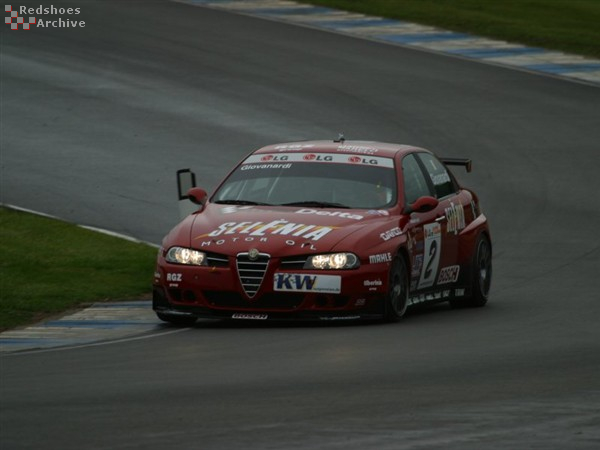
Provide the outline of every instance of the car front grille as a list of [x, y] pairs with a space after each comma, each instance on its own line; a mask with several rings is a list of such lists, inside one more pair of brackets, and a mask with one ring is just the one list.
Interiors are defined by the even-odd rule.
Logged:
[[248, 253], [239, 253], [236, 258], [236, 264], [239, 278], [245, 293], [251, 298], [257, 293], [261, 285], [268, 267], [270, 256], [267, 254], [259, 254], [258, 257], [253, 260], [249, 258]]

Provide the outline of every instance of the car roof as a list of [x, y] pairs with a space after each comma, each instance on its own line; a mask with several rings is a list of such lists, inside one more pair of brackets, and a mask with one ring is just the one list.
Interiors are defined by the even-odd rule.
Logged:
[[416, 151], [429, 151], [415, 146], [373, 141], [345, 140], [334, 141], [328, 140], [315, 140], [313, 141], [303, 141], [274, 144], [263, 147], [253, 152], [253, 154], [281, 153], [286, 152], [296, 152], [337, 153], [358, 154], [393, 158], [400, 153], [404, 154]]

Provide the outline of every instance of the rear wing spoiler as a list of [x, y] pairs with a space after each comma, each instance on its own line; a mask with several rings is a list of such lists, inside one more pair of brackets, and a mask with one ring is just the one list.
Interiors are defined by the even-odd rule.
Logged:
[[472, 163], [471, 159], [463, 158], [440, 158], [443, 163], [447, 165], [460, 166], [461, 166], [465, 167], [466, 171], [470, 173], [472, 170]]

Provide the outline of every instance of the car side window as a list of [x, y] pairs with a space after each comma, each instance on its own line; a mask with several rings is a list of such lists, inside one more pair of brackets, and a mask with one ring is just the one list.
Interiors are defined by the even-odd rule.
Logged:
[[423, 196], [432, 196], [429, 185], [421, 168], [413, 153], [403, 157], [402, 166], [404, 182], [404, 190], [405, 204], [408, 205], [414, 203], [419, 198]]
[[418, 156], [423, 164], [432, 182], [437, 198], [441, 198], [457, 192], [458, 188], [445, 166], [434, 156], [428, 153], [419, 153]]

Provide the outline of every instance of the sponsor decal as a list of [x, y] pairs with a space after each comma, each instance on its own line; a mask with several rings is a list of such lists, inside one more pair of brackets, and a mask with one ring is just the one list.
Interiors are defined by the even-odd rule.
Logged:
[[368, 216], [369, 215], [384, 216], [389, 216], [389, 212], [386, 210], [371, 210], [367, 211]]
[[441, 185], [447, 183], [451, 181], [449, 175], [445, 172], [440, 174], [435, 175], [431, 175], [431, 178], [434, 185]]
[[[269, 242], [269, 237], [230, 237], [232, 238], [220, 239], [213, 239], [201, 241], [196, 244], [200, 247], [219, 246], [225, 245], [228, 243], [244, 242], [245, 243], [264, 243]], [[303, 249], [307, 248], [314, 251], [319, 250], [312, 243], [308, 242], [292, 240], [293, 239], [287, 239], [283, 242], [288, 246], [298, 246]]]
[[409, 251], [411, 251], [412, 253], [413, 247], [414, 247], [416, 242], [416, 238], [414, 236], [414, 231], [413, 233], [410, 229], [407, 235], [407, 244]]
[[446, 284], [456, 282], [458, 278], [460, 270], [460, 266], [456, 265], [452, 266], [441, 268], [437, 283], [438, 284]]
[[314, 292], [337, 293], [341, 293], [341, 276], [319, 275], [299, 274], [275, 273], [273, 291], [303, 292]]
[[362, 220], [364, 217], [360, 215], [348, 213], [349, 212], [335, 211], [321, 210], [305, 208], [300, 210], [296, 211], [297, 214], [312, 214], [322, 216], [333, 216], [350, 219], [357, 220]]
[[386, 252], [388, 253], [384, 253], [372, 255], [369, 256], [369, 263], [372, 264], [384, 263], [391, 262], [392, 260], [392, 256], [390, 252]]
[[338, 227], [310, 225], [305, 224], [291, 223], [282, 219], [272, 221], [267, 223], [263, 222], [227, 222], [220, 225], [215, 230], [198, 236], [194, 238], [195, 240], [207, 237], [213, 237], [233, 235], [247, 235], [250, 237], [259, 237], [267, 235], [274, 235], [299, 237], [312, 240], [317, 241]]
[[402, 233], [401, 229], [399, 227], [395, 227], [380, 234], [380, 238], [384, 241], [387, 241], [395, 237], [399, 237]]
[[447, 298], [451, 296], [450, 295], [451, 291], [449, 290], [444, 290], [442, 294], [443, 298]]
[[347, 161], [353, 164], [374, 165], [378, 165], [379, 163], [379, 159], [375, 158], [367, 158], [356, 156], [350, 156]]
[[221, 214], [232, 214], [254, 208], [254, 206], [253, 205], [245, 206], [238, 206], [234, 205], [232, 206], [227, 206], [223, 207], [219, 210]]
[[290, 151], [301, 150], [314, 147], [314, 144], [285, 144], [283, 145], [278, 145], [274, 147], [275, 150], [282, 151]]
[[366, 302], [366, 298], [356, 299], [354, 306], [365, 306]]
[[424, 243], [424, 260], [418, 287], [422, 288], [431, 287], [434, 283], [436, 274], [438, 269], [441, 251], [441, 227], [439, 223], [424, 224], [425, 245]]
[[450, 233], [458, 234], [459, 231], [465, 228], [465, 219], [464, 210], [462, 204], [454, 205], [452, 202], [450, 207], [445, 208], [445, 212], [447, 219], [447, 232]]
[[455, 296], [457, 297], [461, 297], [465, 295], [465, 289], [456, 289], [455, 292]]
[[424, 255], [420, 254], [415, 256], [413, 260], [413, 262], [411, 270], [411, 278], [414, 278], [419, 277], [423, 264], [423, 256]]
[[245, 159], [242, 164], [241, 170], [249, 170], [244, 168], [253, 165], [257, 168], [262, 168], [265, 163], [271, 164], [301, 162], [352, 164], [383, 167], [390, 168], [394, 167], [393, 159], [384, 157], [369, 156], [367, 157], [355, 155], [351, 156], [342, 154], [326, 153], [281, 153], [277, 154], [258, 154], [252, 155]]
[[154, 278], [156, 279], [160, 279], [161, 277], [161, 273], [159, 272], [154, 272]]
[[180, 273], [167, 273], [166, 280], [172, 282], [178, 282], [182, 281], [182, 274]]
[[232, 315], [232, 319], [254, 320], [264, 320], [268, 319], [268, 315], [264, 314], [259, 314], [241, 313], [237, 313]]
[[337, 151], [342, 152], [346, 152], [362, 154], [371, 155], [375, 154], [379, 150], [376, 148], [367, 146], [347, 145], [341, 145], [337, 147]]
[[260, 159], [261, 162], [269, 162], [274, 161], [272, 162], [281, 161], [287, 161], [289, 158], [289, 156], [283, 155], [276, 155], [269, 154], [262, 156]]
[[425, 296], [422, 293], [421, 295], [409, 297], [409, 305], [414, 305], [424, 303], [426, 300]]
[[333, 156], [331, 155], [315, 154], [305, 154], [303, 157], [304, 162], [305, 161], [326, 162], [330, 162], [333, 160]]
[[241, 166], [240, 170], [245, 171], [245, 170], [266, 169], [288, 169], [292, 167], [291, 163], [286, 164], [276, 163], [270, 163], [268, 164], [255, 164], [245, 165]]
[[378, 286], [382, 286], [383, 282], [379, 279], [376, 280], [364, 280], [363, 284], [365, 287]]

